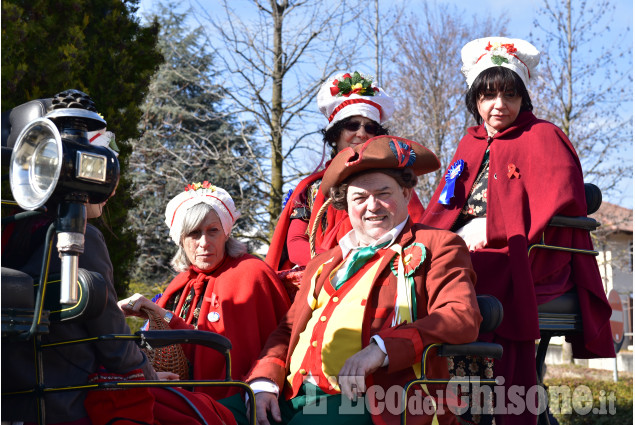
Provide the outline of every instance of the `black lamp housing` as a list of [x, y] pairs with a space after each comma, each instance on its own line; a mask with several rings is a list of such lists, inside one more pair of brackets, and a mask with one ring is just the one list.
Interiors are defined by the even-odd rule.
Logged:
[[[58, 203], [65, 200], [86, 203], [100, 203], [106, 201], [115, 191], [119, 177], [119, 164], [115, 153], [108, 148], [91, 145], [87, 138], [87, 131], [95, 131], [106, 127], [106, 122], [94, 111], [72, 107], [60, 107], [58, 102], [58, 107], [41, 118], [37, 118], [26, 125], [19, 134], [12, 152], [10, 168], [10, 181], [15, 200], [23, 209], [32, 210], [39, 208], [48, 203]], [[69, 93], [86, 95], [75, 90], [69, 90], [55, 97]], [[54, 98], [52, 107], [56, 107]]]

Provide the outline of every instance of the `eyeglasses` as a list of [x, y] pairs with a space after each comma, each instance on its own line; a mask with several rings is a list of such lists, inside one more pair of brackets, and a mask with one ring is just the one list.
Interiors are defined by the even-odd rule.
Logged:
[[342, 127], [348, 131], [355, 132], [359, 130], [363, 126], [366, 133], [373, 135], [377, 135], [380, 130], [380, 126], [373, 122], [363, 124], [357, 121], [347, 121]]

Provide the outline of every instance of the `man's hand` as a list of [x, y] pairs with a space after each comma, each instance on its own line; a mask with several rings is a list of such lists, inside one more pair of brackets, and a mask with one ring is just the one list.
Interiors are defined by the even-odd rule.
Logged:
[[374, 372], [383, 365], [386, 355], [374, 342], [349, 358], [345, 363], [340, 371], [338, 378], [341, 393], [351, 400], [356, 400], [359, 395], [363, 394], [366, 390], [365, 381], [365, 377]]
[[157, 375], [160, 380], [165, 381], [175, 381], [180, 379], [179, 375], [171, 372], [156, 372]]
[[[273, 419], [277, 422], [281, 422], [281, 414], [277, 397], [274, 393], [266, 392], [259, 392], [255, 394], [256, 415], [257, 423], [259, 425], [270, 425], [268, 418], [269, 411]], [[251, 414], [249, 406], [247, 404], [247, 418], [249, 418]]]

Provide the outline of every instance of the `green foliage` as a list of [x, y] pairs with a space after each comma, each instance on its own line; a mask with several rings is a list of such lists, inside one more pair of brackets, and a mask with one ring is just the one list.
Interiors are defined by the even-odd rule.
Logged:
[[246, 126], [240, 127], [223, 110], [221, 81], [214, 69], [214, 56], [208, 52], [202, 42], [202, 28], [190, 29], [184, 24], [187, 12], [181, 14], [176, 12], [176, 5], [160, 5], [156, 15], [161, 27], [159, 47], [166, 59], [153, 80], [144, 104], [140, 127], [143, 135], [134, 142], [131, 171], [137, 204], [132, 210], [133, 228], [138, 235], [139, 249], [133, 278], [145, 282], [164, 281], [174, 274], [169, 264], [177, 248], [168, 236], [169, 230], [164, 221], [164, 211], [169, 201], [191, 183], [207, 181], [228, 191], [232, 196], [237, 207], [244, 214], [237, 224], [238, 233], [253, 228], [253, 218], [248, 214], [255, 199], [253, 191], [256, 185], [249, 182], [250, 171], [256, 167], [246, 143], [253, 129]]
[[[372, 83], [372, 79], [367, 79], [363, 77], [359, 72], [355, 71], [351, 77], [343, 78], [338, 82], [337, 86], [339, 90], [339, 95], [349, 95], [351, 92], [358, 93], [365, 96], [373, 96], [375, 93], [374, 89], [371, 87]], [[361, 88], [355, 88], [353, 87], [358, 84], [361, 84]]]
[[499, 56], [495, 55], [491, 57], [491, 61], [496, 65], [500, 66], [501, 65], [504, 63], [509, 63], [509, 60], [506, 58], [502, 56]]
[[139, 106], [145, 97], [150, 80], [162, 58], [156, 47], [158, 35], [158, 23], [142, 27], [136, 15], [138, 0], [56, 0], [2, 0], [2, 73], [1, 77], [2, 95], [2, 109], [6, 110], [33, 99], [50, 97], [66, 89], [73, 88], [86, 92], [95, 102], [99, 111], [108, 123], [108, 130], [115, 132], [121, 152], [119, 157], [121, 176], [116, 196], [109, 201], [105, 215], [106, 225], [100, 225], [106, 239], [114, 267], [115, 283], [118, 292], [122, 293], [126, 288], [129, 274], [128, 269], [135, 257], [136, 238], [127, 225], [128, 210], [134, 205], [129, 193], [128, 160], [131, 150], [127, 140], [138, 136], [137, 126], [141, 112]]
[[[617, 382], [606, 380], [597, 380], [586, 377], [574, 378], [569, 377], [548, 379], [544, 382], [551, 388], [561, 386], [568, 387], [571, 391], [572, 397], [565, 398], [559, 405], [560, 410], [552, 411], [560, 425], [607, 425], [633, 423], [632, 417], [633, 409], [633, 382], [632, 375], [627, 377], [621, 376]], [[550, 405], [554, 404], [555, 400], [551, 398]], [[590, 409], [589, 413], [583, 414]], [[591, 394], [593, 399], [591, 403]]]

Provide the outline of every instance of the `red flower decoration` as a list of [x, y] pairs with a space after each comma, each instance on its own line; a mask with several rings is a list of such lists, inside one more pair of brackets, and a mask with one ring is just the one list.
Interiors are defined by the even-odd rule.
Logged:
[[[500, 47], [505, 49], [508, 54], [512, 54], [516, 52], [517, 52], [517, 50], [514, 45], [513, 43], [506, 43], [508, 44], [503, 44], [497, 45], [496, 47]], [[495, 47], [491, 45], [491, 42], [488, 41], [488, 45], [485, 48], [485, 50], [490, 51]]]
[[187, 191], [191, 190], [195, 191], [199, 189], [210, 189], [215, 190], [214, 186], [208, 181], [203, 181], [202, 183], [198, 182], [190, 184], [187, 185], [184, 190]]
[[510, 55], [511, 54], [517, 52], [517, 50], [514, 46], [514, 44], [502, 44], [501, 47], [504, 47]]
[[[422, 244], [416, 242], [404, 249], [402, 255], [404, 266], [404, 273], [406, 277], [412, 276], [418, 268], [424, 261], [426, 257], [426, 247]], [[398, 275], [398, 262], [400, 257], [396, 255], [391, 264], [391, 269], [396, 276]]]
[[340, 80], [336, 79], [332, 82], [332, 85], [329, 89], [332, 96], [339, 96], [348, 97], [353, 94], [358, 94], [362, 96], [374, 96], [379, 90], [378, 88], [372, 86], [372, 79], [369, 77], [365, 77], [357, 71], [352, 76], [348, 73], [342, 75]]

